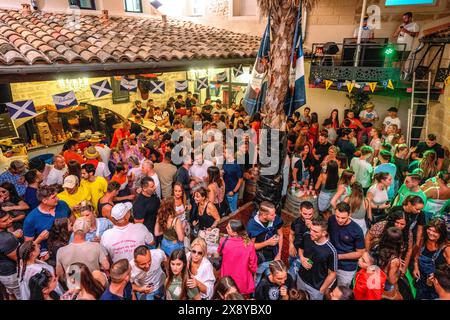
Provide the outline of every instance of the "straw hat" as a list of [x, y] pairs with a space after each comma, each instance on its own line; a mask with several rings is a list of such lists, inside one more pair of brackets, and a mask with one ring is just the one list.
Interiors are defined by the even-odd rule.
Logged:
[[96, 136], [91, 136], [88, 141], [88, 142], [93, 143], [97, 143], [101, 142], [101, 141], [100, 137]]
[[364, 109], [365, 108], [366, 109], [373, 108], [376, 106], [371, 102], [369, 102], [365, 105]]
[[84, 155], [86, 158], [87, 159], [97, 159], [101, 156], [100, 155], [96, 148], [92, 146], [90, 146], [84, 150]]

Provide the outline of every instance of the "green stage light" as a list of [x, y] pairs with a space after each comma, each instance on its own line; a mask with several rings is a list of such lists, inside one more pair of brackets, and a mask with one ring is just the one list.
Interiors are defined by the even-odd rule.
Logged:
[[389, 46], [390, 47], [388, 47], [384, 50], [384, 54], [386, 57], [390, 57], [395, 53], [395, 49], [394, 48]]

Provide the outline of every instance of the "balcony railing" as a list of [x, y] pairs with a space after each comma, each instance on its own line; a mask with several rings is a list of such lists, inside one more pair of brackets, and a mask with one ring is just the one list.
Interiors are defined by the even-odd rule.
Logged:
[[[389, 79], [393, 81], [399, 81], [404, 62], [402, 58], [405, 44], [389, 44], [387, 38], [379, 38], [367, 40], [358, 45], [356, 39], [348, 38], [342, 43], [314, 43], [312, 47], [310, 77], [311, 84], [317, 79], [327, 79], [335, 81], [343, 81], [347, 80], [362, 81], [381, 81]], [[357, 55], [360, 58], [356, 59]]]

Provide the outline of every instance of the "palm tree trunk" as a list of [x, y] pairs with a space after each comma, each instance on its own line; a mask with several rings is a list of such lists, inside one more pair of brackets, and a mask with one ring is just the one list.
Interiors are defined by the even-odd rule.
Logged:
[[268, 127], [284, 131], [286, 123], [286, 116], [284, 110], [284, 103], [287, 91], [289, 79], [290, 57], [292, 48], [295, 29], [295, 23], [298, 7], [293, 6], [291, 1], [287, 1], [279, 0], [279, 5], [271, 9], [270, 13], [272, 22], [271, 25], [271, 33], [272, 37], [271, 42], [269, 72], [268, 70], [269, 82], [266, 95], [265, 102], [262, 108], [262, 113], [266, 115], [263, 122]]

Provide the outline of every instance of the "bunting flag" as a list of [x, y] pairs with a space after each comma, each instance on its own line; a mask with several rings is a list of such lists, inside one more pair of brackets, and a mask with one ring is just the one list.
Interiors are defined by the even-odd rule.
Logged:
[[343, 82], [338, 82], [337, 85], [337, 90], [340, 91], [343, 85]]
[[108, 80], [104, 80], [96, 83], [94, 83], [90, 86], [92, 91], [95, 98], [99, 98], [101, 97], [112, 93], [112, 89], [110, 84]]
[[240, 65], [236, 68], [237, 67], [233, 67], [233, 73], [235, 78], [236, 78], [244, 73], [243, 68], [243, 67], [244, 66]]
[[120, 89], [124, 91], [138, 92], [137, 91], [138, 81], [137, 79], [133, 80], [132, 80], [122, 77], [121, 80], [120, 85]]
[[149, 83], [149, 89], [150, 93], [155, 94], [163, 94], [165, 91], [165, 83], [164, 81], [150, 80]]
[[372, 93], [374, 92], [377, 85], [377, 82], [371, 82], [369, 83], [368, 84], [370, 89]]
[[392, 90], [394, 90], [394, 87], [392, 82], [389, 78], [387, 85], [387, 89], [388, 88]]
[[70, 92], [66, 92], [59, 94], [53, 95], [53, 100], [57, 109], [58, 110], [78, 105], [78, 102], [75, 95], [74, 91], [68, 91]]
[[450, 76], [447, 76], [447, 77], [444, 82], [445, 87], [446, 86], [450, 85]]
[[228, 81], [226, 72], [225, 71], [220, 73], [219, 72], [216, 76], [217, 78], [217, 82], [219, 83], [223, 83]]
[[32, 100], [26, 100], [22, 101], [5, 103], [12, 120], [15, 120], [21, 118], [33, 116], [36, 116], [37, 114], [35, 107], [35, 106]]
[[206, 77], [202, 77], [204, 78], [199, 78], [196, 82], [197, 86], [197, 90], [204, 89], [208, 88], [208, 78]]
[[251, 78], [244, 94], [243, 103], [247, 113], [251, 116], [259, 111], [264, 103], [268, 81], [267, 76], [270, 47], [270, 15], [262, 38], [261, 43], [252, 72]]
[[360, 83], [359, 86], [359, 92], [363, 92], [366, 86], [366, 83]]
[[181, 81], [175, 81], [175, 92], [179, 93], [182, 92], [187, 92], [188, 90], [188, 82], [187, 80], [183, 80]]
[[291, 116], [295, 110], [306, 104], [306, 95], [304, 71], [304, 62], [301, 24], [302, 22], [302, 1], [300, 1], [296, 21], [293, 45], [291, 55], [289, 78], [289, 85], [284, 105], [284, 109], [286, 116]]
[[327, 91], [333, 83], [333, 81], [329, 80], [325, 80], [325, 87]]
[[384, 89], [386, 90], [388, 83], [388, 81], [387, 80], [383, 80], [382, 83]]
[[314, 83], [316, 86], [320, 84], [322, 81], [323, 80], [319, 77], [314, 79]]
[[346, 85], [349, 93], [351, 93], [351, 92], [353, 89], [355, 85], [355, 82], [346, 81]]

